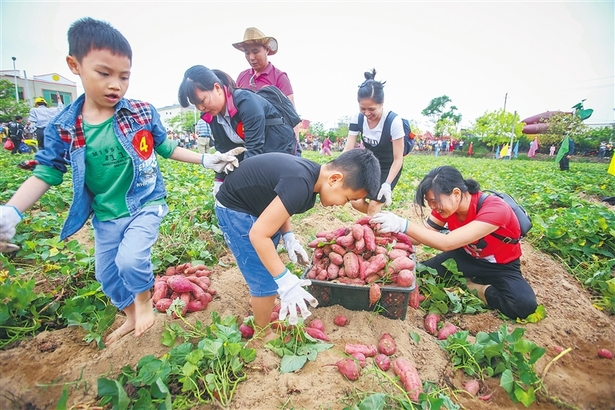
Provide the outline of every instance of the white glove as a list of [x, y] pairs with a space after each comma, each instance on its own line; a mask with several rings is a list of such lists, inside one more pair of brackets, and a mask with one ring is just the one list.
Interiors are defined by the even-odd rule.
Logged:
[[21, 213], [14, 206], [10, 205], [0, 206], [0, 241], [8, 242], [12, 239], [16, 232], [16, 225], [21, 221], [22, 217]]
[[311, 285], [311, 280], [301, 280], [287, 269], [282, 274], [274, 279], [278, 287], [278, 292], [281, 302], [281, 308], [279, 314], [279, 320], [284, 320], [288, 313], [290, 325], [295, 325], [298, 323], [297, 310], [297, 305], [300, 308], [301, 314], [304, 319], [308, 318], [311, 314], [306, 305], [304, 300], [307, 300], [312, 307], [316, 307], [319, 303], [312, 295], [301, 287]]
[[400, 232], [405, 233], [408, 227], [408, 221], [390, 212], [379, 212], [372, 217], [370, 223], [375, 224], [381, 224], [379, 232], [383, 233], [394, 232]]
[[[377, 196], [379, 202], [384, 202], [386, 207], [390, 206], [392, 202], [391, 191], [391, 187], [390, 183], [386, 182], [384, 182], [381, 186]], [[382, 200], [383, 198], [384, 196], [384, 200]]]
[[307, 265], [309, 263], [309, 259], [307, 253], [295, 237], [293, 231], [288, 231], [282, 235], [284, 246], [288, 254], [290, 260], [295, 264]]
[[230, 154], [225, 154], [218, 152], [213, 153], [215, 154], [203, 154], [202, 157], [201, 163], [203, 167], [208, 169], [212, 169], [216, 172], [221, 173], [223, 172], [227, 174], [239, 165], [239, 161], [234, 155]]

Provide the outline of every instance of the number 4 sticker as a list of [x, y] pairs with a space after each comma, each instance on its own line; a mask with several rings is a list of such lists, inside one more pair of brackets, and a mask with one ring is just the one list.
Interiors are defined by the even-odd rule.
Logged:
[[139, 156], [143, 159], [148, 159], [152, 155], [153, 149], [153, 137], [151, 133], [147, 130], [140, 130], [134, 135], [132, 143], [134, 148]]

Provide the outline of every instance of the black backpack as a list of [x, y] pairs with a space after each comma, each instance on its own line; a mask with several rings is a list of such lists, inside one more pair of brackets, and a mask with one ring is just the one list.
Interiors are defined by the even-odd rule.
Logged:
[[[402, 117], [402, 121], [404, 133], [404, 150], [403, 155], [406, 156], [411, 151], [414, 144], [413, 138], [414, 136], [411, 131], [410, 122], [406, 119]], [[398, 115], [391, 111], [387, 116], [384, 123], [383, 127], [382, 134], [389, 137], [389, 139], [392, 139], [390, 131], [392, 121]], [[362, 113], [359, 113], [358, 118], [358, 124], [360, 132], [363, 130], [364, 116]]]
[[19, 123], [12, 121], [8, 123], [8, 136], [10, 137], [17, 138], [17, 137], [21, 138], [22, 136], [23, 130], [20, 125]]
[[[278, 88], [272, 85], [261, 88], [255, 92], [255, 93], [264, 98], [274, 106], [280, 114], [284, 124], [288, 124], [292, 129], [301, 122], [301, 118], [296, 111], [290, 99]], [[273, 125], [283, 123], [281, 122], [276, 122], [276, 119], [268, 119], [265, 125]]]
[[516, 244], [529, 232], [532, 227], [532, 222], [530, 217], [523, 207], [516, 202], [511, 196], [505, 193], [488, 190], [484, 190], [478, 201], [476, 213], [480, 210], [485, 199], [489, 196], [486, 192], [497, 196], [509, 205], [518, 219], [521, 230], [521, 236], [518, 238], [512, 238], [503, 236], [492, 232], [491, 235], [506, 243]]

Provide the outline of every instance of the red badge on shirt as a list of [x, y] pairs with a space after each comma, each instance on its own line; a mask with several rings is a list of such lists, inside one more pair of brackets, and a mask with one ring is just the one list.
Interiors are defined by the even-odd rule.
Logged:
[[244, 127], [242, 122], [239, 122], [236, 128], [236, 132], [238, 136], [242, 139], [245, 139], [244, 131]]
[[152, 133], [147, 130], [140, 130], [134, 135], [132, 143], [134, 148], [140, 157], [145, 160], [149, 158], [152, 154], [154, 145]]

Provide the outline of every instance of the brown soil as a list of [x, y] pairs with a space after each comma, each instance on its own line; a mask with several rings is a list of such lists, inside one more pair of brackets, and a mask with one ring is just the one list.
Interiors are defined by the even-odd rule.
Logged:
[[[486, 381], [495, 394], [490, 401], [484, 402], [467, 396], [458, 390], [468, 378], [458, 371], [452, 372], [446, 353], [423, 328], [424, 311], [409, 308], [405, 320], [388, 319], [372, 312], [354, 311], [336, 305], [314, 309], [313, 315], [325, 323], [327, 333], [335, 347], [319, 355], [315, 362], [308, 362], [298, 373], [282, 374], [277, 370], [280, 360], [274, 353], [260, 349], [248, 372], [247, 381], [240, 383], [229, 409], [341, 409], [349, 403], [342, 400], [355, 388], [369, 391], [378, 390], [366, 376], [355, 382], [346, 381], [333, 366], [322, 367], [342, 358], [346, 342], [376, 344], [383, 332], [389, 333], [397, 343], [398, 351], [394, 357], [406, 357], [415, 363], [421, 377], [449, 389], [444, 393], [467, 409], [497, 409], [524, 408], [520, 404], [515, 406], [504, 390], [498, 387], [499, 379]], [[555, 346], [573, 349], [552, 365], [543, 379], [550, 401], [543, 395], [530, 407], [537, 409], [557, 409], [556, 401], [577, 409], [615, 409], [615, 360], [599, 359], [596, 351], [603, 347], [615, 352], [615, 319], [592, 306], [590, 297], [560, 264], [525, 243], [523, 247], [522, 271], [547, 311], [547, 318], [538, 323], [525, 325], [525, 337], [548, 350], [537, 363], [537, 372], [542, 375], [546, 367], [556, 355]], [[136, 364], [141, 357], [150, 354], [161, 356], [169, 350], [160, 343], [164, 323], [171, 319], [166, 315], [158, 313], [154, 327], [139, 339], [127, 335], [113, 345], [101, 350], [82, 341], [84, 331], [74, 327], [43, 333], [8, 350], [0, 351], [0, 409], [55, 409], [65, 383], [72, 383], [68, 407], [95, 409], [96, 381], [100, 376], [115, 377], [122, 366]], [[209, 323], [210, 312], [215, 309], [221, 316], [246, 314], [250, 311], [247, 288], [238, 269], [232, 264], [229, 268], [215, 267], [212, 280], [219, 293], [206, 311], [189, 315], [191, 319]], [[294, 231], [306, 243], [317, 230], [346, 226], [359, 215], [347, 210], [317, 208], [315, 212], [297, 221]], [[479, 331], [491, 332], [497, 330], [503, 322], [494, 311], [475, 315], [454, 315], [446, 319], [474, 334]], [[352, 321], [344, 328], [333, 325], [333, 317], [342, 313]], [[422, 339], [416, 345], [409, 336], [410, 332], [418, 333]], [[226, 255], [222, 261], [233, 264], [232, 255]], [[508, 321], [509, 331], [520, 325]], [[82, 241], [92, 237], [82, 233]], [[409, 211], [406, 216], [417, 218]], [[200, 408], [220, 408], [212, 405]], [[115, 327], [124, 319], [119, 317]]]

